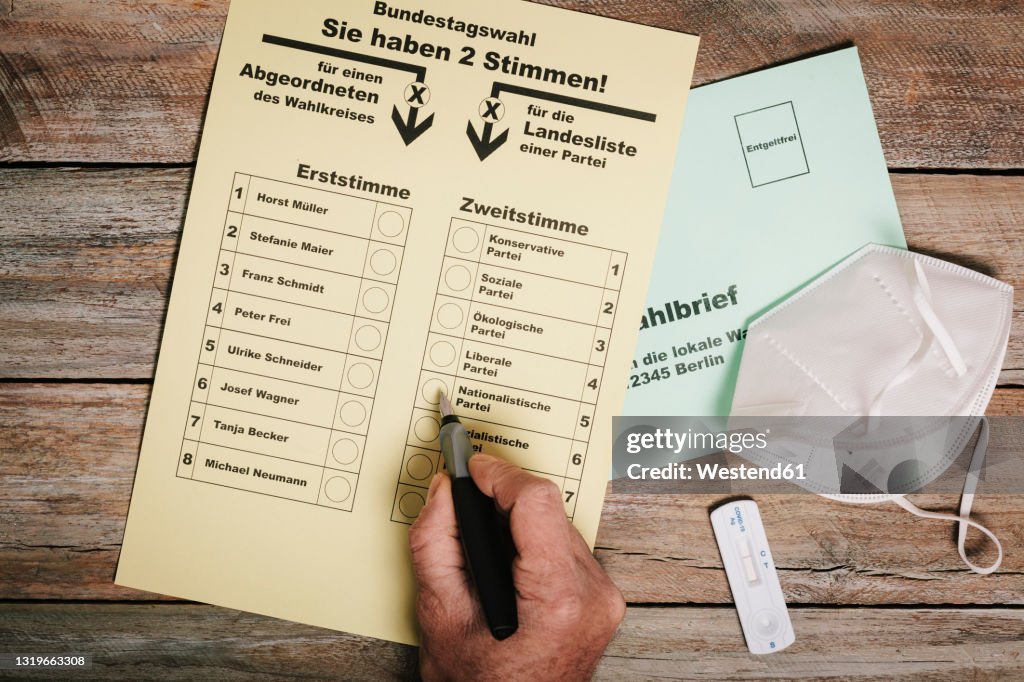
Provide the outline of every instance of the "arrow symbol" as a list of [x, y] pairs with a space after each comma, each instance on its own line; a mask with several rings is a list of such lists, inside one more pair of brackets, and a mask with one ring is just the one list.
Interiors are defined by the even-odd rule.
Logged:
[[507, 141], [509, 129], [505, 130], [492, 141], [491, 137], [493, 126], [492, 122], [485, 123], [484, 128], [483, 137], [479, 137], [473, 125], [471, 120], [467, 126], [467, 134], [480, 160], [484, 160]]
[[404, 120], [396, 106], [394, 106], [392, 114], [392, 119], [405, 144], [409, 145], [428, 129], [432, 126], [434, 115], [433, 113], [417, 126], [418, 107], [410, 107], [407, 120]]

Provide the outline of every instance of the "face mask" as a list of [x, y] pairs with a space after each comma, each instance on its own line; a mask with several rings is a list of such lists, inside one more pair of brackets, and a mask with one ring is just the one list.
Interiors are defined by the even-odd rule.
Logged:
[[[992, 532], [968, 517], [988, 441], [988, 426], [982, 417], [996, 384], [1007, 346], [1012, 312], [1012, 287], [984, 275], [941, 260], [888, 247], [869, 244], [749, 326], [730, 415], [730, 430], [740, 419], [747, 428], [753, 415], [781, 418], [792, 430], [772, 421], [777, 433], [765, 448], [749, 450], [744, 455], [759, 464], [803, 463], [810, 471], [802, 486], [831, 499], [859, 503], [890, 501], [923, 518], [952, 520], [959, 523], [958, 549], [965, 563], [977, 574], [994, 572], [1002, 561], [1002, 546]], [[934, 479], [956, 459], [975, 431], [979, 433], [962, 494], [959, 516], [922, 510], [894, 491], [893, 478], [913, 485], [902, 489], [913, 490]], [[975, 566], [965, 555], [967, 528], [974, 527], [991, 539], [999, 553], [990, 567]], [[837, 463], [845, 458], [856, 461], [855, 471], [874, 494], [850, 494]], [[916, 452], [909, 476], [901, 452]]]

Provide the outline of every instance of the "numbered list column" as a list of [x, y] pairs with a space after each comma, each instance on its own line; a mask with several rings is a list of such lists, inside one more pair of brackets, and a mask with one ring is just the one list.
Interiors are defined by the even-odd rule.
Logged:
[[190, 479], [343, 510], [352, 508], [410, 214], [408, 209], [294, 184], [238, 174], [235, 178], [215, 276], [177, 475]]
[[552, 479], [561, 487], [568, 517], [573, 516], [606, 356], [626, 255], [574, 241], [456, 219], [451, 223], [406, 444], [391, 520], [410, 523], [419, 512], [431, 475], [442, 466], [437, 439], [439, 429], [438, 396], [444, 390], [468, 430], [475, 448], [508, 458], [532, 472]]

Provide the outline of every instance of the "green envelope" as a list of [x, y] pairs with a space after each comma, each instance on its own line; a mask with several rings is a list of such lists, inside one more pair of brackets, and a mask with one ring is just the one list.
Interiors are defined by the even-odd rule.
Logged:
[[868, 242], [906, 248], [904, 237], [856, 48], [847, 48], [694, 89], [690, 95], [674, 173], [623, 415], [727, 416], [729, 409], [748, 323]]

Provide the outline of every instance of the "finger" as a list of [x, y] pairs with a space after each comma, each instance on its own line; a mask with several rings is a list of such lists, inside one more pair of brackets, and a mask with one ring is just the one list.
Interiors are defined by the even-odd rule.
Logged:
[[409, 541], [413, 567], [421, 592], [431, 592], [446, 600], [460, 600], [469, 596], [469, 584], [464, 557], [459, 537], [449, 477], [439, 472], [432, 480], [427, 496], [427, 501], [409, 531]]
[[530, 474], [507, 462], [484, 454], [478, 454], [469, 459], [470, 473], [480, 490], [494, 499], [499, 508], [508, 513], [510, 529], [517, 552], [522, 560], [544, 559], [544, 563], [564, 561], [569, 562], [576, 549], [571, 527], [566, 518], [560, 490], [549, 480]]

